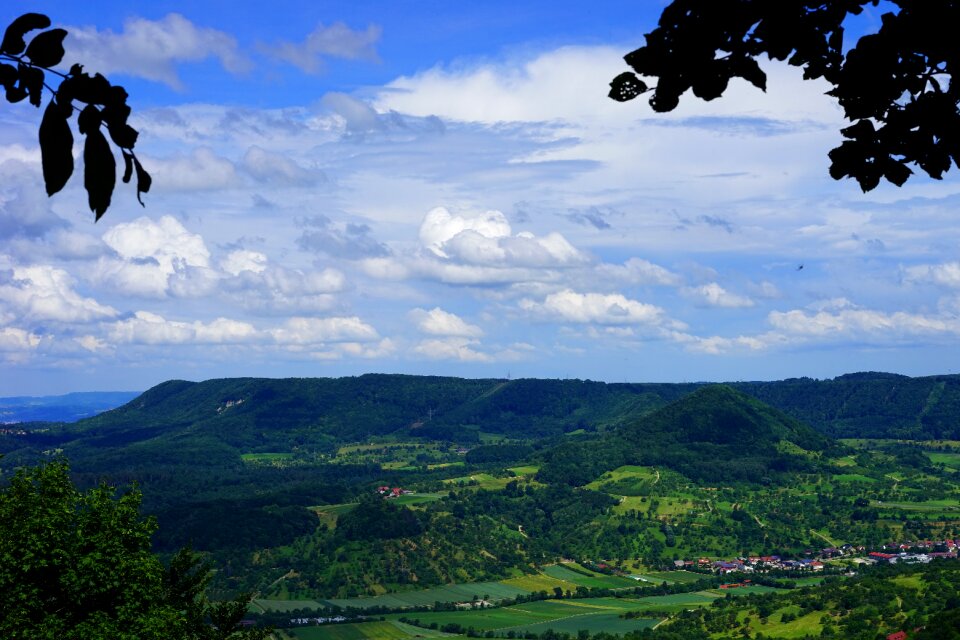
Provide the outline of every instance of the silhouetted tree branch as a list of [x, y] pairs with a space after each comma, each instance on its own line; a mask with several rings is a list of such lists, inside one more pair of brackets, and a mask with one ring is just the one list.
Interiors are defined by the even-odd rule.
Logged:
[[[109, 207], [116, 181], [116, 159], [101, 129], [106, 128], [111, 140], [120, 150], [124, 163], [123, 183], [129, 183], [135, 172], [137, 181], [137, 197], [142, 206], [141, 194], [149, 191], [152, 181], [150, 175], [142, 167], [133, 150], [139, 133], [127, 123], [131, 110], [126, 102], [128, 95], [122, 86], [113, 85], [99, 73], [92, 76], [84, 72], [81, 64], [73, 64], [67, 74], [52, 69], [64, 58], [63, 41], [68, 32], [63, 29], [51, 29], [35, 35], [28, 44], [23, 37], [31, 31], [47, 28], [52, 24], [47, 16], [36, 13], [26, 13], [7, 26], [0, 48], [0, 85], [4, 88], [7, 102], [15, 103], [26, 99], [37, 108], [41, 106], [44, 87], [53, 94], [45, 110], [39, 129], [39, 135], [44, 181], [48, 195], [53, 195], [63, 188], [73, 173], [73, 135], [68, 122], [76, 110], [79, 114], [77, 120], [78, 131], [85, 136], [84, 151], [84, 183], [90, 207], [98, 221]], [[47, 84], [47, 73], [61, 79], [57, 89]], [[86, 105], [79, 109], [74, 103]]]
[[[955, 33], [960, 20], [960, 2], [953, 0], [889, 0], [897, 10], [884, 13], [879, 31], [860, 37], [854, 46], [844, 53], [844, 22], [849, 15], [859, 15], [866, 5], [877, 6], [879, 0], [676, 0], [664, 9], [657, 28], [646, 36], [646, 44], [624, 57], [633, 72], [623, 72], [611, 82], [610, 98], [624, 102], [651, 91], [649, 105], [659, 113], [673, 110], [686, 90], [707, 101], [722, 96], [731, 78], [741, 77], [765, 92], [766, 76], [756, 61], [762, 55], [803, 68], [804, 79], [822, 78], [834, 86], [828, 93], [836, 99], [853, 125], [840, 129], [845, 141], [829, 153], [832, 178], [854, 177], [865, 192], [875, 188], [882, 178], [901, 187], [917, 167], [938, 180], [954, 164], [960, 164], [960, 82], [953, 81], [960, 68], [960, 41]], [[659, 79], [652, 89], [639, 76]]]

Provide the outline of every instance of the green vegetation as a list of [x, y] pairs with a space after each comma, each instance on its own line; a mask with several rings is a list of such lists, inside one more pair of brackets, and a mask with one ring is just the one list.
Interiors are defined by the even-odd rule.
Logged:
[[54, 639], [65, 638], [90, 639], [127, 637], [134, 628], [138, 638], [218, 640], [267, 637], [263, 629], [240, 630], [240, 620], [246, 612], [248, 599], [242, 596], [231, 602], [210, 603], [203, 592], [210, 578], [208, 570], [190, 550], [177, 553], [166, 568], [150, 549], [150, 537], [156, 525], [139, 514], [140, 494], [134, 491], [118, 496], [106, 484], [82, 493], [74, 488], [62, 461], [19, 471], [0, 495], [0, 611], [0, 636], [7, 638]]
[[[687, 608], [712, 608], [715, 599], [749, 603], [769, 590], [820, 584], [853, 567], [848, 557], [827, 561], [822, 575], [782, 574], [749, 588], [722, 590], [695, 570], [697, 560], [775, 554], [795, 559], [846, 544], [874, 549], [887, 542], [960, 538], [960, 443], [954, 440], [912, 441], [890, 438], [835, 441], [749, 395], [750, 385], [609, 385], [563, 381], [469, 381], [401, 376], [367, 376], [336, 381], [219, 381], [163, 384], [115, 413], [75, 425], [28, 425], [25, 434], [0, 435], [0, 474], [8, 477], [16, 466], [45, 459], [56, 448], [70, 454], [79, 486], [93, 486], [103, 477], [138, 481], [144, 492], [144, 511], [157, 517], [156, 549], [167, 554], [186, 544], [205, 552], [218, 569], [211, 584], [215, 594], [258, 593], [249, 614], [260, 621], [286, 627], [291, 617], [345, 614], [346, 622], [288, 630], [289, 634], [398, 634], [417, 635], [398, 618], [433, 616], [438, 628], [525, 634], [661, 634], [682, 628]], [[724, 624], [773, 637], [798, 637], [833, 627], [793, 602], [769, 614], [766, 625], [740, 607]], [[784, 381], [785, 387], [835, 383], [852, 395], [887, 381], [883, 376], [831, 381]], [[943, 380], [938, 402], [949, 397], [952, 382]], [[895, 587], [924, 588], [920, 578]], [[468, 610], [481, 600], [499, 607]], [[369, 415], [353, 405], [369, 405]]]

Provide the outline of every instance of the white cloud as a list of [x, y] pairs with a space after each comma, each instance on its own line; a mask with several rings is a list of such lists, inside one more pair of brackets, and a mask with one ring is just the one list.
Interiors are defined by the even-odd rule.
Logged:
[[228, 160], [219, 156], [210, 147], [198, 147], [190, 150], [189, 155], [178, 155], [168, 158], [147, 157], [140, 160], [152, 175], [155, 186], [160, 186], [168, 192], [173, 190], [188, 191], [217, 190], [236, 186], [239, 182], [234, 164]]
[[[174, 281], [178, 281], [176, 293], [203, 295], [211, 290], [216, 278], [209, 268], [210, 254], [201, 236], [190, 232], [172, 216], [162, 216], [157, 222], [145, 216], [128, 223], [120, 223], [108, 230], [103, 237], [104, 241], [118, 256], [99, 259], [94, 274], [95, 280], [115, 287], [122, 292], [134, 295], [162, 298], [172, 292]], [[191, 286], [191, 279], [196, 286]]]
[[267, 256], [261, 252], [246, 250], [236, 250], [229, 253], [220, 263], [221, 269], [231, 275], [236, 276], [245, 271], [249, 271], [253, 273], [262, 273], [267, 267]]
[[953, 288], [960, 288], [960, 262], [949, 262], [940, 264], [929, 264], [913, 266], [906, 269], [906, 280], [916, 282], [930, 282], [944, 287]]
[[324, 26], [321, 22], [301, 43], [283, 42], [273, 46], [262, 45], [261, 49], [272, 57], [289, 63], [308, 73], [319, 73], [324, 67], [323, 57], [332, 57], [356, 60], [378, 61], [375, 45], [379, 41], [382, 31], [378, 25], [369, 25], [365, 31], [355, 31], [340, 21], [329, 26]]
[[452, 336], [468, 338], [476, 338], [483, 335], [483, 330], [478, 326], [469, 324], [455, 314], [447, 312], [438, 307], [428, 311], [421, 309], [414, 309], [410, 314], [420, 331], [427, 334], [441, 336]]
[[306, 169], [298, 164], [288, 156], [266, 150], [259, 146], [254, 145], [249, 148], [244, 156], [242, 163], [243, 168], [256, 180], [276, 186], [309, 186], [325, 180], [325, 176], [322, 171]]
[[422, 245], [437, 257], [453, 259], [469, 264], [495, 266], [536, 267], [560, 266], [585, 262], [587, 258], [575, 248], [559, 233], [551, 233], [541, 238], [527, 231], [513, 235], [510, 225], [503, 213], [494, 210], [474, 215], [453, 215], [445, 207], [436, 207], [427, 213], [421, 224], [419, 235]]
[[65, 270], [46, 265], [35, 265], [24, 267], [15, 267], [12, 271], [11, 277], [0, 285], [0, 308], [17, 318], [32, 322], [53, 321], [67, 323], [89, 322], [114, 317], [118, 312], [112, 307], [100, 304], [92, 298], [79, 295], [73, 288], [74, 280]]
[[111, 342], [118, 343], [157, 345], [202, 344], [231, 344], [247, 342], [257, 339], [258, 331], [248, 323], [225, 318], [218, 318], [208, 323], [199, 321], [185, 322], [168, 320], [159, 315], [144, 311], [137, 311], [133, 317], [116, 322], [109, 328], [108, 335]]
[[435, 360], [451, 360], [465, 362], [492, 362], [492, 356], [476, 350], [472, 347], [479, 345], [479, 341], [461, 337], [449, 337], [441, 339], [431, 339], [422, 341], [414, 347], [413, 352], [424, 357]]
[[68, 36], [65, 42], [66, 55], [63, 63], [83, 62], [90, 73], [99, 72], [109, 76], [115, 73], [131, 75], [162, 83], [180, 91], [184, 88], [175, 68], [179, 63], [200, 61], [212, 57], [218, 59], [225, 70], [232, 73], [242, 73], [250, 68], [250, 62], [239, 52], [236, 40], [228, 34], [211, 28], [199, 27], [180, 14], [171, 13], [159, 20], [154, 21], [142, 18], [130, 18], [125, 21], [122, 33], [116, 33], [110, 30], [99, 31], [93, 27], [67, 27]]
[[[600, 119], [624, 122], [653, 115], [649, 109], [637, 104], [622, 105], [607, 98], [610, 79], [628, 69], [623, 61], [623, 48], [606, 46], [567, 46], [524, 59], [515, 58], [498, 63], [438, 67], [394, 80], [377, 96], [376, 105], [380, 111], [392, 110], [424, 116], [433, 114], [457, 120], [488, 123], [521, 121], [534, 122], [560, 119], [572, 122], [592, 122]], [[705, 103], [687, 95], [677, 113], [665, 117], [675, 118], [692, 115], [713, 114], [742, 116], [745, 112], [754, 116], [772, 114], [776, 119], [805, 120], [837, 120], [838, 109], [831, 107], [829, 97], [812, 103], [797, 99], [797, 93], [782, 85], [799, 81], [799, 72], [784, 65], [766, 64], [769, 91], [765, 94], [741, 81], [732, 83], [722, 100]], [[829, 88], [822, 82], [814, 82], [810, 95]]]
[[607, 264], [598, 265], [596, 270], [600, 280], [614, 280], [630, 284], [643, 285], [676, 286], [680, 285], [682, 281], [680, 276], [660, 266], [646, 260], [634, 257], [629, 259], [621, 265]]
[[717, 283], [713, 282], [708, 284], [692, 287], [684, 288], [684, 294], [699, 301], [704, 304], [710, 306], [726, 308], [744, 308], [751, 307], [755, 305], [754, 301], [749, 298], [729, 292]]
[[300, 317], [290, 318], [282, 327], [269, 331], [277, 343], [288, 345], [313, 345], [331, 342], [371, 342], [380, 339], [377, 331], [358, 317], [345, 317], [312, 318]]
[[[307, 272], [272, 265], [268, 265], [258, 271], [249, 268], [243, 269], [233, 277], [225, 279], [222, 283], [222, 291], [229, 294], [245, 308], [267, 314], [286, 314], [290, 312], [314, 312], [327, 310], [336, 302], [332, 295], [345, 289], [345, 275], [338, 270], [329, 268]], [[239, 266], [233, 263], [231, 267]]]
[[960, 334], [960, 321], [955, 318], [929, 316], [899, 311], [891, 313], [876, 310], [847, 308], [834, 312], [824, 311], [810, 313], [800, 310], [793, 310], [785, 312], [771, 312], [768, 317], [770, 324], [780, 330], [792, 335], [833, 339], [846, 338], [884, 337], [894, 339], [904, 336], [911, 336], [945, 334]]
[[26, 330], [14, 327], [4, 327], [0, 329], [0, 352], [21, 352], [32, 351], [41, 343], [41, 337]]
[[521, 300], [519, 304], [520, 308], [533, 314], [551, 320], [584, 324], [599, 324], [622, 325], [639, 324], [656, 326], [668, 322], [664, 310], [656, 306], [629, 299], [620, 294], [578, 293], [571, 290], [565, 290], [560, 292], [549, 294], [541, 304], [528, 299]]

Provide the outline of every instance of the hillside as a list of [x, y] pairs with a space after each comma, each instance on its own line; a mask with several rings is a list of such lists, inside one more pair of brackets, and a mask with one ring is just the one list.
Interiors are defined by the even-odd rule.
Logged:
[[[480, 431], [521, 438], [550, 436], [581, 429], [610, 429], [669, 404], [706, 384], [611, 384], [582, 380], [486, 379], [371, 374], [344, 378], [274, 379], [240, 378], [196, 382], [170, 381], [154, 387], [120, 408], [79, 422], [63, 433], [75, 436], [102, 438], [102, 443], [142, 441], [175, 429], [213, 435], [237, 448], [271, 447], [274, 435], [296, 433], [314, 446], [358, 439], [373, 434], [407, 432], [427, 437], [476, 443]], [[803, 378], [769, 382], [742, 382], [729, 385], [832, 437], [888, 437], [922, 439], [960, 439], [960, 376], [909, 377], [876, 373], [858, 373], [827, 380]]]
[[707, 482], [737, 481], [768, 482], [772, 476], [793, 471], [810, 470], [816, 453], [834, 446], [831, 440], [781, 412], [727, 385], [711, 385], [702, 388], [648, 415], [637, 417], [628, 424], [594, 438], [563, 444], [545, 454], [546, 464], [538, 476], [549, 481], [580, 485], [618, 466], [663, 464], [692, 479]]

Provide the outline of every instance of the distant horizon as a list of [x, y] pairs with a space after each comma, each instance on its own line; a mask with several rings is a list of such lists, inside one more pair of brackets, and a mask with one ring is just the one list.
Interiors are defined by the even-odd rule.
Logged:
[[790, 376], [778, 378], [746, 378], [715, 380], [606, 380], [591, 378], [568, 377], [520, 376], [503, 377], [499, 376], [478, 376], [425, 374], [375, 371], [335, 376], [256, 376], [250, 375], [220, 376], [199, 379], [171, 378], [160, 381], [141, 389], [112, 389], [76, 390], [47, 394], [22, 394], [0, 395], [0, 401], [16, 399], [34, 399], [55, 398], [78, 394], [108, 394], [112, 393], [141, 394], [166, 382], [181, 381], [192, 383], [199, 383], [214, 380], [249, 379], [276, 380], [299, 379], [329, 379], [352, 378], [370, 375], [399, 375], [415, 377], [432, 377], [455, 378], [470, 380], [549, 380], [595, 382], [612, 385], [621, 384], [722, 384], [733, 383], [778, 382], [792, 379], [833, 380], [850, 375], [871, 374], [901, 376], [909, 378], [923, 378], [959, 375], [954, 373], [939, 373], [916, 375], [903, 374], [895, 372], [872, 370], [862, 370], [843, 373], [825, 377], [807, 376]]
[[[288, 0], [271, 5], [267, 20], [260, 5], [238, 3], [225, 13], [220, 3], [51, 3], [9, 0], [0, 20], [40, 9], [67, 32], [65, 64], [75, 61], [125, 87], [138, 137], [136, 151], [154, 180], [141, 208], [130, 185], [119, 184], [107, 214], [95, 225], [79, 175], [51, 199], [45, 195], [36, 134], [43, 111], [25, 102], [3, 105], [0, 166], [0, 394], [52, 395], [98, 388], [148, 388], [168, 378], [212, 379], [242, 371], [254, 377], [338, 377], [380, 371], [406, 374], [670, 382], [832, 378], [844, 371], [890, 371], [912, 376], [950, 371], [960, 359], [960, 171], [950, 170], [939, 182], [917, 172], [901, 189], [886, 183], [864, 195], [855, 181], [831, 179], [828, 156], [848, 123], [824, 81], [803, 81], [801, 69], [760, 60], [768, 75], [767, 92], [735, 79], [723, 97], [706, 103], [688, 94], [671, 113], [655, 113], [643, 99], [621, 104], [607, 98], [610, 80], [627, 69], [624, 59], [656, 25], [664, 2], [555, 2], [411, 3]], [[868, 7], [844, 29], [851, 38], [878, 28], [882, 7]]]

